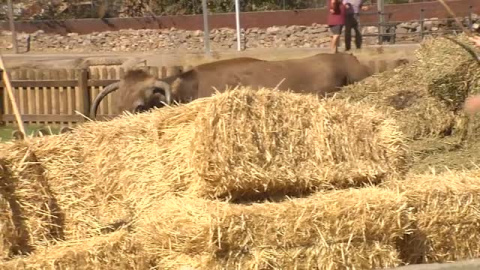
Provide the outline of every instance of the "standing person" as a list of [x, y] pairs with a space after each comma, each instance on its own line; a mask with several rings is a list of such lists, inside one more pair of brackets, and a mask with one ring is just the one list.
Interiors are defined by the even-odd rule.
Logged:
[[360, 49], [362, 45], [362, 36], [359, 30], [359, 24], [358, 22], [360, 9], [365, 10], [369, 8], [363, 5], [366, 0], [343, 0], [346, 7], [345, 22], [345, 50], [348, 51], [351, 49], [351, 33], [352, 27], [355, 32], [355, 44], [357, 49]]
[[338, 51], [339, 40], [342, 32], [342, 29], [345, 23], [345, 7], [341, 0], [329, 0], [329, 12], [328, 16], [327, 23], [332, 34], [331, 44], [331, 48], [334, 54]]

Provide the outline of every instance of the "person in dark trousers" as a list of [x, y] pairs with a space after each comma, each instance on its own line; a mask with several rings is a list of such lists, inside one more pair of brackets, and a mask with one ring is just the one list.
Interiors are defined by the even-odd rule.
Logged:
[[327, 20], [327, 23], [332, 34], [331, 44], [330, 46], [333, 53], [338, 53], [338, 48], [339, 42], [343, 27], [345, 23], [345, 6], [342, 2], [342, 0], [329, 0], [329, 12]]
[[345, 50], [348, 51], [351, 49], [351, 42], [352, 36], [351, 34], [352, 28], [355, 32], [355, 44], [357, 49], [360, 49], [362, 45], [362, 37], [361, 33], [359, 29], [359, 13], [360, 9], [365, 10], [369, 8], [363, 5], [366, 0], [343, 0], [346, 8], [345, 21]]

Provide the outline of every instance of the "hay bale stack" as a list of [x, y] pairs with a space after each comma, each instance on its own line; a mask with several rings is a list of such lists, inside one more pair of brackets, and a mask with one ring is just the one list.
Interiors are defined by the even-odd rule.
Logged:
[[[166, 194], [179, 193], [208, 198], [228, 198], [244, 200], [249, 196], [265, 193], [269, 195], [293, 195], [325, 189], [356, 187], [380, 182], [404, 170], [405, 144], [393, 121], [384, 117], [368, 106], [353, 106], [342, 100], [329, 100], [321, 101], [316, 97], [269, 90], [255, 91], [245, 88], [176, 107], [162, 109], [139, 115], [121, 117], [108, 122], [95, 122], [87, 123], [66, 134], [30, 139], [28, 149], [34, 154], [45, 170], [43, 174], [64, 216], [62, 227], [65, 239], [78, 240], [101, 234], [101, 229], [120, 220], [132, 220], [153, 204], [157, 204]], [[5, 144], [6, 151], [10, 152], [19, 147], [20, 142]]]
[[[449, 135], [456, 130], [461, 136], [465, 130], [465, 115], [460, 110], [466, 98], [470, 93], [478, 91], [480, 80], [480, 68], [470, 54], [457, 44], [444, 38], [437, 38], [424, 41], [420, 49], [416, 51], [416, 61], [389, 71], [374, 75], [357, 84], [346, 87], [337, 97], [348, 98], [353, 101], [375, 105], [383, 112], [395, 118], [401, 129], [409, 138], [420, 139], [424, 137]], [[469, 42], [463, 34], [455, 39], [468, 44]]]
[[414, 233], [407, 238], [402, 247], [405, 263], [421, 263], [448, 262], [480, 257], [480, 170], [474, 170], [466, 172], [449, 172], [439, 175], [428, 174], [412, 176], [403, 181], [398, 180], [386, 183], [385, 188], [392, 190], [399, 191], [413, 211], [412, 222], [414, 222]]
[[3, 212], [1, 216], [2, 232], [1, 236], [4, 248], [3, 253], [9, 256], [25, 254], [31, 252], [34, 246], [38, 246], [45, 245], [52, 241], [63, 239], [62, 222], [63, 222], [59, 207], [44, 176], [44, 169], [38, 161], [35, 155], [24, 142], [18, 142], [10, 148], [3, 145], [0, 149], [0, 164], [2, 168], [0, 178], [0, 192]]
[[27, 257], [21, 257], [0, 263], [0, 268], [5, 270], [22, 269], [26, 270], [31, 269], [96, 269], [100, 270], [105, 269], [149, 269], [152, 263], [149, 258], [143, 256], [141, 247], [131, 238], [126, 230], [121, 230], [105, 236], [99, 236], [81, 241], [61, 242], [54, 246], [41, 248], [34, 253]]
[[142, 216], [136, 225], [137, 237], [144, 245], [145, 252], [158, 255], [161, 264], [180, 253], [192, 256], [209, 256], [210, 260], [207, 268], [213, 265], [230, 266], [229, 269], [298, 269], [339, 269], [348, 268], [367, 269], [396, 266], [402, 262], [396, 250], [396, 244], [409, 229], [408, 209], [402, 197], [393, 192], [374, 188], [364, 188], [357, 190], [334, 191], [305, 198], [291, 200], [278, 203], [266, 203], [247, 205], [237, 205], [223, 202], [192, 198], [171, 197], [151, 209], [149, 213]]

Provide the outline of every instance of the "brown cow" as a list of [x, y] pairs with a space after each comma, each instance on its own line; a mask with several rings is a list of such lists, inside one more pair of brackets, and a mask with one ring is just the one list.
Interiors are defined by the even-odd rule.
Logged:
[[98, 106], [103, 98], [108, 94], [114, 91], [119, 90], [115, 103], [120, 111], [141, 112], [175, 102], [180, 103], [186, 103], [199, 98], [208, 97], [215, 93], [215, 88], [220, 92], [224, 92], [227, 86], [232, 87], [240, 85], [249, 86], [255, 89], [261, 87], [272, 88], [276, 87], [280, 90], [289, 90], [299, 93], [314, 93], [323, 96], [339, 91], [341, 87], [362, 80], [371, 75], [368, 68], [359, 62], [355, 56], [345, 53], [329, 54], [324, 53], [304, 58], [276, 61], [266, 61], [253, 58], [239, 58], [221, 61], [200, 65], [186, 72], [159, 80], [145, 72], [140, 70], [132, 70], [120, 81], [105, 88], [96, 98], [91, 109], [91, 118], [95, 119]]

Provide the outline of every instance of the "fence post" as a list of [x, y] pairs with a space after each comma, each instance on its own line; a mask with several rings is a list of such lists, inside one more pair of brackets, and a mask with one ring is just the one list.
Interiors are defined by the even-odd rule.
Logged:
[[421, 40], [419, 41], [423, 41], [424, 37], [424, 9], [420, 9], [420, 28]]
[[14, 19], [14, 14], [12, 0], [8, 0], [7, 2], [8, 6], [8, 14], [9, 18], [10, 30], [12, 34], [12, 43], [13, 49], [15, 54], [18, 54], [18, 46], [16, 33]]
[[78, 84], [79, 90], [81, 94], [81, 109], [82, 109], [81, 113], [85, 116], [89, 117], [90, 103], [90, 95], [88, 87], [88, 71], [85, 69], [80, 69], [79, 71], [78, 80]]
[[379, 45], [382, 45], [383, 43], [383, 16], [381, 11], [378, 11], [379, 18], [378, 27], [378, 41]]
[[470, 4], [469, 9], [468, 21], [469, 23], [468, 28], [471, 32], [473, 24], [472, 14], [473, 6], [471, 5]]

